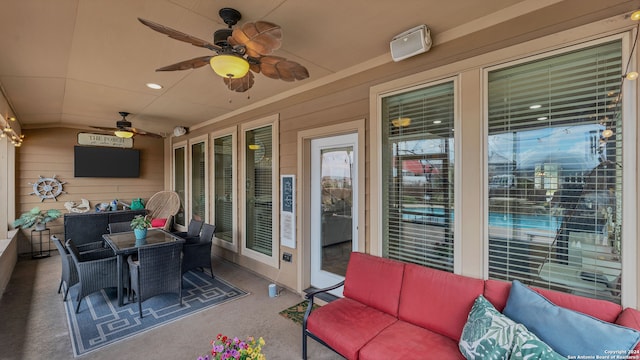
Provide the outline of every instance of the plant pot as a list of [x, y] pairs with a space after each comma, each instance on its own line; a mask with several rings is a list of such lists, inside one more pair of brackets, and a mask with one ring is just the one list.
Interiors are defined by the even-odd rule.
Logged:
[[134, 233], [136, 240], [141, 240], [146, 238], [147, 233], [147, 229], [134, 229]]
[[46, 224], [44, 223], [36, 223], [35, 226], [35, 231], [42, 231], [46, 229]]

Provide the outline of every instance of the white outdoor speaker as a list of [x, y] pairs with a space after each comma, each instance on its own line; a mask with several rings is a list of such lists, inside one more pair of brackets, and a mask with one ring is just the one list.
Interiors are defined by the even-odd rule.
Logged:
[[430, 29], [425, 25], [419, 25], [400, 34], [394, 37], [390, 43], [391, 54], [394, 61], [397, 62], [412, 56], [428, 51], [432, 44], [430, 33]]

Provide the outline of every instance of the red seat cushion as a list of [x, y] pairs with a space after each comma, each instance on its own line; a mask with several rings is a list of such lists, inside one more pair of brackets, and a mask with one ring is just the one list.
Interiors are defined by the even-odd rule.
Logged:
[[397, 316], [399, 300], [404, 268], [404, 263], [388, 259], [357, 252], [353, 252], [350, 257], [346, 273], [343, 295], [391, 315]]
[[395, 317], [348, 298], [343, 298], [332, 302], [313, 311], [308, 319], [307, 328], [310, 332], [316, 335], [332, 348], [348, 359], [358, 359], [359, 349], [385, 328], [397, 321]]
[[398, 321], [385, 329], [376, 337], [364, 346], [360, 351], [360, 360], [416, 359], [465, 359], [458, 349], [458, 343], [450, 338], [402, 321]]
[[484, 292], [484, 280], [462, 276], [413, 264], [406, 264], [405, 268], [398, 318], [448, 337], [456, 342], [459, 340], [468, 315], [476, 298]]

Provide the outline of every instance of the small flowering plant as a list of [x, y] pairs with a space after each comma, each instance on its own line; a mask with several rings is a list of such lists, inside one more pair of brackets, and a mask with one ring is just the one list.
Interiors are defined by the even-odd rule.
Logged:
[[266, 360], [265, 356], [261, 351], [263, 345], [264, 347], [265, 343], [262, 337], [257, 340], [250, 336], [245, 342], [236, 337], [230, 338], [219, 333], [216, 338], [211, 341], [212, 348], [211, 351], [211, 356], [207, 355], [198, 357], [198, 360]]

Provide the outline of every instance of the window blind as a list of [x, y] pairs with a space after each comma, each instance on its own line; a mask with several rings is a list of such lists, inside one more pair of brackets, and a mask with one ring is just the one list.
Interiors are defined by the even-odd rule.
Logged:
[[233, 177], [233, 139], [231, 134], [214, 139], [214, 174], [215, 226], [216, 224], [215, 236], [219, 239], [232, 243], [233, 241], [233, 208], [234, 204], [233, 183], [235, 180]]
[[181, 203], [179, 212], [176, 215], [174, 219], [175, 224], [185, 226], [185, 210], [184, 206], [185, 202], [185, 190], [186, 186], [185, 177], [185, 147], [178, 147], [174, 149], [174, 190], [178, 193]]
[[192, 189], [191, 200], [192, 218], [203, 220], [206, 218], [206, 202], [205, 198], [206, 194], [205, 174], [206, 170], [205, 168], [206, 162], [205, 160], [206, 148], [204, 141], [191, 145], [191, 153], [192, 175], [191, 173]]
[[271, 257], [273, 251], [272, 208], [273, 197], [272, 190], [273, 185], [272, 174], [272, 154], [273, 150], [272, 137], [272, 125], [260, 128], [246, 131], [246, 140], [247, 148], [246, 152], [247, 200], [246, 206], [247, 212], [246, 247]]
[[453, 161], [454, 86], [452, 81], [387, 97], [382, 100], [382, 125], [383, 241], [384, 257], [414, 263], [453, 272], [453, 248], [454, 244], [453, 223], [454, 218]]
[[[620, 235], [622, 212], [622, 150], [621, 99], [622, 41], [613, 41], [546, 58], [488, 72], [488, 190], [489, 278], [508, 280], [516, 279], [532, 285], [620, 302], [621, 252]], [[608, 129], [614, 130], [612, 136], [606, 138], [603, 132]]]

